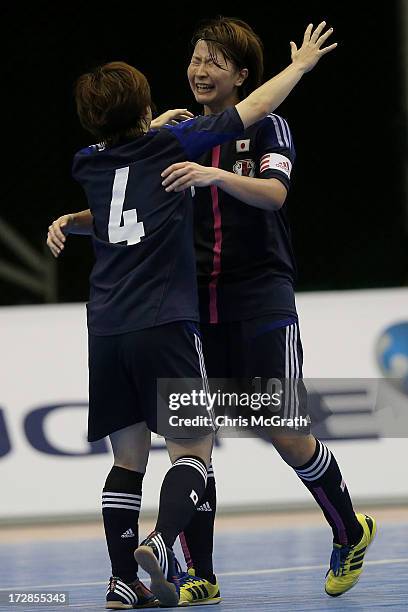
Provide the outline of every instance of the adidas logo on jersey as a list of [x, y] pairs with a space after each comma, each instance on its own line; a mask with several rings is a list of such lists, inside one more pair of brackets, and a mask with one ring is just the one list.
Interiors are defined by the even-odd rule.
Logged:
[[286, 161], [281, 161], [283, 162], [278, 162], [275, 167], [281, 169], [287, 173], [289, 173], [290, 169], [290, 166], [288, 162]]
[[212, 511], [212, 509], [209, 503], [210, 502], [205, 502], [204, 504], [197, 508], [197, 511], [201, 511], [208, 512]]
[[129, 529], [121, 535], [121, 538], [128, 538], [135, 537], [135, 535], [132, 529], [131, 528]]

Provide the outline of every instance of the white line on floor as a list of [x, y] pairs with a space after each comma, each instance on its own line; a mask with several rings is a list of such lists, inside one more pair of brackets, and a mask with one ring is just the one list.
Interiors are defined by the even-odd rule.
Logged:
[[[251, 576], [263, 574], [273, 574], [289, 572], [308, 571], [328, 568], [327, 564], [321, 565], [295, 566], [283, 568], [276, 568], [252, 570], [217, 573], [217, 577], [247, 576]], [[0, 588], [0, 592], [8, 591], [17, 592], [30, 590], [49, 589], [60, 589], [68, 587], [85, 587], [107, 585], [106, 579], [105, 581], [78, 583], [51, 584], [45, 585], [36, 585], [14, 586], [6, 588]], [[397, 558], [395, 559], [383, 559], [365, 562], [365, 566], [401, 564], [408, 564], [408, 558]]]

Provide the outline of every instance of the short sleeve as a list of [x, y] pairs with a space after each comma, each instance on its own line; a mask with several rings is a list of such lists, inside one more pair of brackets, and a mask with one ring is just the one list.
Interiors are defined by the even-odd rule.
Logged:
[[182, 122], [175, 126], [165, 125], [162, 129], [170, 130], [177, 139], [184, 150], [189, 160], [195, 160], [208, 150], [235, 138], [244, 132], [244, 127], [241, 119], [235, 107], [230, 107], [221, 113], [215, 115], [199, 116]]
[[256, 159], [258, 171], [260, 178], [278, 178], [289, 190], [292, 169], [295, 158], [295, 150], [290, 130], [286, 120], [275, 114], [270, 114], [260, 122], [257, 133], [256, 146]]

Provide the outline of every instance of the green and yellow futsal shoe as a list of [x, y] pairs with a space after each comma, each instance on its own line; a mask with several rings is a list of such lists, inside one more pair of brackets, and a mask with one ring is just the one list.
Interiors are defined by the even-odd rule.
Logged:
[[195, 570], [191, 567], [187, 573], [183, 573], [179, 574], [180, 594], [179, 607], [206, 605], [213, 605], [221, 602], [220, 591], [218, 581], [214, 584], [205, 579], [195, 576]]
[[334, 543], [334, 546], [330, 561], [330, 568], [326, 576], [325, 589], [326, 593], [332, 597], [336, 597], [341, 595], [352, 588], [358, 581], [363, 570], [363, 561], [368, 547], [372, 542], [376, 534], [376, 522], [372, 517], [358, 513], [356, 516], [363, 529], [363, 535], [360, 541], [353, 546], [341, 545]]

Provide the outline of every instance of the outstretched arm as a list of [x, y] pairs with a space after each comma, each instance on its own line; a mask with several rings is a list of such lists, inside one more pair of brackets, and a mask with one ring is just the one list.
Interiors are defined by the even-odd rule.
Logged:
[[333, 31], [333, 27], [322, 33], [327, 23], [323, 21], [313, 30], [312, 23], [306, 28], [302, 45], [299, 50], [294, 42], [290, 42], [292, 62], [288, 67], [253, 92], [245, 99], [235, 106], [240, 116], [245, 128], [255, 123], [276, 109], [289, 94], [305, 73], [309, 72], [317, 63], [321, 57], [336, 48], [337, 42], [323, 48], [321, 47]]

